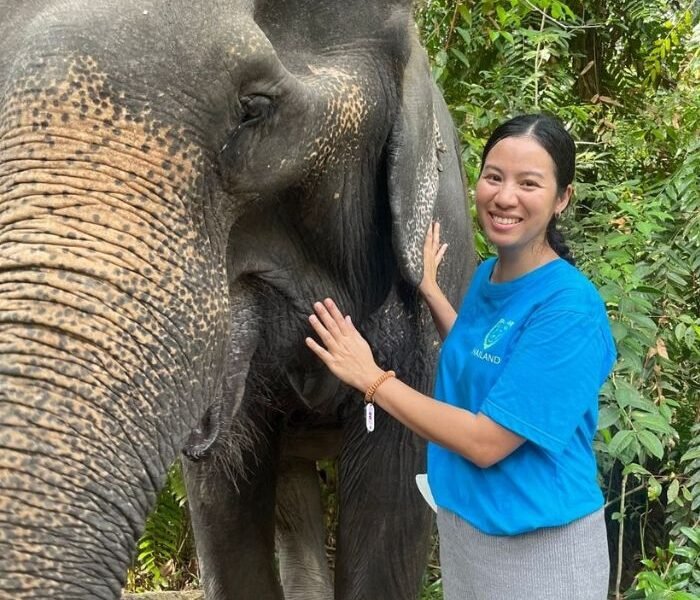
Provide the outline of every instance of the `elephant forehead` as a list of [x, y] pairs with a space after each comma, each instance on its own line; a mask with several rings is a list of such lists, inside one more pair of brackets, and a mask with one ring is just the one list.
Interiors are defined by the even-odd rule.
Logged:
[[269, 40], [257, 29], [251, 26], [250, 22], [244, 22], [243, 25], [235, 30], [232, 35], [235, 33], [236, 41], [228, 45], [228, 52], [229, 61], [232, 61], [230, 66], [236, 66], [237, 63], [248, 59], [248, 57], [258, 55], [274, 54], [274, 50]]
[[[84, 159], [86, 155], [109, 154], [132, 158], [128, 163], [121, 166], [126, 169], [148, 166], [145, 173], [152, 182], [178, 189], [191, 188], [198, 173], [197, 165], [201, 158], [201, 150], [188, 136], [183, 126], [158, 118], [149, 102], [129, 96], [115, 85], [90, 56], [76, 56], [68, 61], [63, 75], [56, 75], [47, 81], [40, 69], [17, 80], [2, 106], [0, 117], [0, 132], [13, 131], [13, 136], [24, 134], [41, 141], [50, 149], [55, 147], [74, 148], [74, 154], [66, 158]], [[0, 149], [6, 150], [12, 142], [11, 138]], [[27, 139], [17, 140], [26, 143]]]

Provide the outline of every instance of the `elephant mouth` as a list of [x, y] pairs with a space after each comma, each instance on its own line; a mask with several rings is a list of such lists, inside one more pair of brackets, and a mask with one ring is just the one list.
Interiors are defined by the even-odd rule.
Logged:
[[186, 440], [181, 452], [189, 461], [196, 462], [209, 458], [221, 437], [223, 427], [222, 420], [222, 407], [221, 403], [217, 403], [207, 408], [198, 426], [192, 429]]
[[225, 446], [225, 442], [231, 434], [234, 424], [239, 429], [246, 419], [239, 413], [245, 391], [245, 380], [249, 368], [245, 368], [245, 373], [239, 373], [235, 378], [227, 378], [222, 393], [204, 412], [197, 426], [193, 427], [185, 441], [181, 450], [183, 456], [192, 462], [199, 462], [211, 458], [217, 450]]
[[215, 397], [214, 401], [207, 407], [198, 423], [189, 433], [181, 450], [182, 454], [190, 461], [197, 462], [210, 458], [235, 431], [242, 432], [242, 439], [237, 440], [240, 447], [246, 446], [250, 435], [247, 431], [247, 415], [243, 409], [247, 380], [253, 356], [258, 348], [262, 318], [260, 305], [253, 287], [242, 277], [229, 285], [230, 324], [229, 329], [229, 341], [219, 393]]

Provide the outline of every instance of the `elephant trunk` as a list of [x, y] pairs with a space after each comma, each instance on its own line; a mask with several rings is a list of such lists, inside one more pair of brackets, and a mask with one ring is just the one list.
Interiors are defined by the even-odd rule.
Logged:
[[0, 504], [0, 551], [5, 565], [0, 583], [0, 598], [116, 598], [119, 594], [134, 545], [170, 462], [207, 404], [220, 394], [229, 317], [225, 262], [226, 228], [207, 218], [207, 208], [187, 197], [197, 185], [193, 153], [175, 169], [172, 156], [149, 147], [138, 128], [116, 135], [107, 146], [81, 129], [68, 130], [73, 114], [36, 127], [32, 121], [33, 100], [29, 97], [14, 126], [0, 138], [0, 479], [4, 483]]

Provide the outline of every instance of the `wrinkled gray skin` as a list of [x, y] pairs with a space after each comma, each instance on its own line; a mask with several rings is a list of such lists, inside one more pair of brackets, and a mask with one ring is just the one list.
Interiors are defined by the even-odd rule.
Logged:
[[[207, 599], [279, 599], [294, 598], [406, 600], [416, 595], [426, 559], [430, 518], [412, 480], [424, 467], [424, 443], [380, 410], [375, 433], [365, 433], [360, 395], [339, 384], [304, 347], [312, 301], [331, 295], [369, 338], [379, 364], [420, 390], [430, 391], [438, 342], [429, 315], [414, 289], [422, 276], [422, 241], [430, 219], [439, 219], [450, 249], [440, 274], [441, 285], [456, 304], [474, 265], [457, 145], [446, 108], [432, 83], [424, 52], [418, 46], [408, 2], [354, 1], [0, 0], [0, 572], [0, 599], [109, 599], [118, 597], [135, 544], [168, 466], [182, 449]], [[339, 456], [340, 508], [334, 592], [325, 562], [315, 459]], [[275, 543], [279, 550], [280, 576], [274, 564]]]

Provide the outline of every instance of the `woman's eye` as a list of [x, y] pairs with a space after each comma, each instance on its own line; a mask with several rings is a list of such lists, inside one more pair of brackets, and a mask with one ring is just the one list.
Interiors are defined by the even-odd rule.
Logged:
[[538, 184], [534, 181], [528, 180], [525, 181], [524, 180], [522, 185], [525, 187], [537, 187]]
[[499, 176], [495, 174], [488, 174], [484, 177], [487, 181], [496, 182], [500, 181], [500, 176]]

